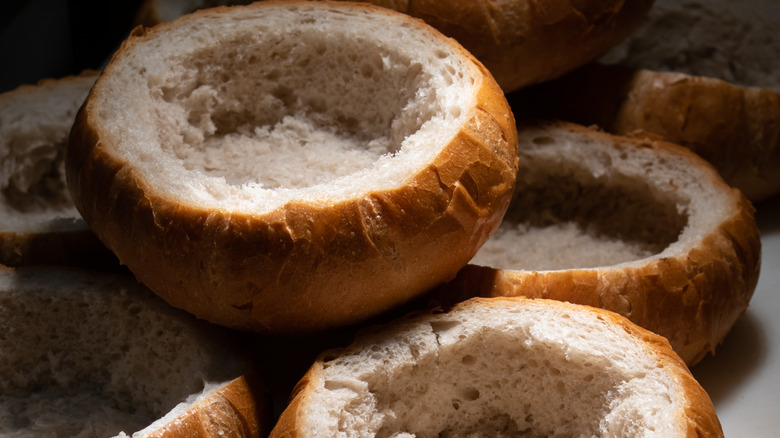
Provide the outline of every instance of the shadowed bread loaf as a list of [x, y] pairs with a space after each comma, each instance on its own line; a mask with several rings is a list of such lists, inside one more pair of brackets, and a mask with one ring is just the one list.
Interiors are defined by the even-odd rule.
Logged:
[[268, 404], [258, 376], [253, 374], [246, 355], [223, 329], [197, 320], [189, 314], [169, 306], [129, 276], [55, 267], [26, 267], [15, 270], [0, 267], [0, 373], [3, 377], [0, 387], [0, 435], [34, 437], [102, 437], [131, 435], [135, 437], [212, 437], [221, 434], [238, 437], [257, 437], [267, 426]]
[[755, 0], [736, 2], [719, 0], [678, 2], [673, 0], [658, 0], [650, 12], [647, 22], [618, 47], [600, 60], [603, 65], [591, 65], [529, 91], [522, 99], [529, 103], [522, 111], [534, 117], [556, 118], [587, 125], [596, 124], [609, 132], [624, 135], [658, 137], [688, 147], [714, 165], [727, 183], [742, 190], [751, 201], [760, 201], [780, 193], [780, 35], [776, 30], [780, 25], [780, 3], [773, 0]]
[[77, 76], [44, 80], [34, 85], [24, 85], [0, 95], [0, 263], [9, 266], [44, 264], [107, 266], [116, 264], [116, 260], [90, 231], [73, 204], [65, 181], [64, 158], [68, 136], [77, 111], [97, 78], [97, 72], [86, 71]]
[[302, 333], [355, 323], [395, 306], [454, 276], [496, 229], [511, 198], [517, 163], [517, 141], [514, 118], [502, 91], [482, 65], [453, 40], [409, 16], [363, 3], [269, 2], [200, 11], [146, 30], [139, 27], [113, 56], [78, 115], [71, 137], [67, 162], [68, 179], [76, 204], [89, 226], [139, 279], [170, 303], [212, 322], [245, 330], [281, 333]]

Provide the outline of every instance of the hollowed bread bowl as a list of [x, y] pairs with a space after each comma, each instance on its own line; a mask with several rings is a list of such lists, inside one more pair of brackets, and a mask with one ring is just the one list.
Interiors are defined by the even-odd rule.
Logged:
[[760, 269], [760, 238], [750, 202], [737, 190], [726, 185], [712, 166], [685, 148], [673, 144], [615, 136], [577, 125], [561, 122], [527, 121], [518, 124], [520, 165], [515, 195], [501, 227], [455, 280], [442, 288], [441, 300], [456, 300], [471, 296], [522, 296], [558, 299], [603, 308], [622, 314], [637, 324], [669, 339], [674, 350], [691, 366], [716, 348], [748, 305], [757, 283]]
[[667, 340], [637, 326], [613, 312], [558, 301], [517, 298], [472, 299], [448, 311], [419, 314], [364, 332], [350, 347], [324, 352], [299, 382], [291, 402], [272, 431], [271, 437], [308, 436], [402, 437], [461, 436], [578, 436], [715, 437], [724, 436], [711, 400], [670, 347]]
[[168, 305], [128, 275], [101, 273], [71, 268], [35, 266], [16, 269], [0, 268], [0, 372], [4, 376], [0, 385], [0, 435], [34, 437], [166, 437], [256, 437], [268, 430], [269, 403], [259, 375], [254, 372], [247, 354], [224, 328], [208, 324]]
[[137, 28], [109, 62], [78, 115], [71, 136], [67, 160], [68, 181], [77, 207], [96, 234], [142, 282], [170, 303], [212, 322], [243, 330], [295, 334], [353, 324], [398, 305], [440, 283], [451, 279], [496, 229], [511, 198], [517, 164], [517, 140], [513, 115], [498, 85], [480, 63], [455, 42], [414, 18], [368, 4], [294, 2], [268, 2], [200, 11], [150, 29]]

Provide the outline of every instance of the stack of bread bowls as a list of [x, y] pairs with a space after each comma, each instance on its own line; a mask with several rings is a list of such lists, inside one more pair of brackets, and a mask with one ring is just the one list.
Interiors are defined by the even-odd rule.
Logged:
[[[65, 165], [74, 203], [94, 234], [140, 282], [173, 306], [213, 323], [259, 339], [293, 339], [361, 327], [377, 318], [414, 307], [438, 306], [460, 324], [471, 326], [475, 317], [455, 303], [468, 300], [467, 308], [544, 308], [545, 319], [602, 314], [639, 341], [645, 367], [671, 367], [684, 384], [671, 387], [620, 388], [620, 396], [579, 412], [596, 422], [567, 423], [558, 417], [537, 421], [521, 410], [522, 421], [486, 410], [467, 426], [475, 433], [547, 432], [595, 427], [603, 433], [639, 434], [673, 418], [687, 418], [664, 434], [722, 433], [711, 402], [683, 364], [693, 365], [716, 347], [748, 305], [759, 275], [760, 242], [751, 204], [739, 191], [728, 186], [710, 165], [684, 148], [655, 140], [618, 137], [571, 124], [524, 120], [516, 125], [511, 108], [491, 70], [456, 42], [419, 20], [375, 6], [348, 2], [273, 2], [209, 9], [149, 28], [137, 28], [111, 58], [74, 120]], [[633, 409], [633, 399], [646, 403], [665, 397], [675, 399], [670, 416], [631, 424], [611, 406]], [[324, 418], [298, 410], [273, 433], [310, 435], [329, 432], [316, 426]], [[413, 423], [375, 423], [379, 435], [426, 434]], [[502, 265], [510, 253], [531, 253], [532, 263]], [[349, 350], [384, 361], [370, 341]], [[346, 416], [337, 430], [356, 433], [357, 417]], [[293, 415], [302, 423], [314, 421], [314, 429], [298, 429], [289, 422]], [[624, 25], [633, 28], [646, 10], [643, 6]], [[575, 263], [556, 264], [559, 255], [575, 254]], [[386, 330], [393, 343], [399, 322], [390, 322]], [[493, 398], [512, 397], [512, 388], [489, 395]], [[588, 248], [596, 260], [584, 260], [578, 250]], [[314, 364], [316, 368], [335, 357], [331, 351]], [[457, 399], [478, 400], [470, 388]], [[571, 366], [587, 358], [563, 355]], [[577, 303], [565, 309], [549, 298]], [[570, 340], [560, 336], [550, 341], [566, 345]], [[636, 323], [667, 339], [634, 327]], [[382, 413], [389, 419], [403, 410]], [[563, 373], [561, 366], [544, 372]]]

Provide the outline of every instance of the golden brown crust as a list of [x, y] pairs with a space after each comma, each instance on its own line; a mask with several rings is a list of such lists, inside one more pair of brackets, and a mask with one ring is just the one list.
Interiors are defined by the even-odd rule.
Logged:
[[[505, 92], [553, 79], [597, 58], [619, 43], [640, 25], [654, 0], [631, 1], [613, 0], [606, 1], [532, 0], [477, 1], [469, 0], [443, 1], [439, 0], [409, 0], [404, 12], [424, 20], [445, 34], [456, 39], [486, 65]], [[378, 0], [372, 2], [380, 4], [387, 2]]]
[[250, 373], [237, 378], [197, 402], [176, 418], [145, 436], [147, 438], [183, 437], [202, 438], [216, 437], [240, 438], [261, 437], [266, 436], [271, 424], [269, 416], [270, 408], [258, 377]]
[[[466, 266], [453, 281], [443, 286], [432, 296], [434, 301], [449, 304], [474, 296], [488, 297], [513, 296], [556, 299], [611, 310], [627, 317], [636, 324], [668, 338], [675, 351], [690, 365], [695, 364], [719, 344], [736, 321], [746, 309], [759, 279], [761, 250], [760, 234], [754, 216], [754, 207], [740, 192], [729, 187], [710, 170], [710, 183], [731, 197], [731, 204], [719, 225], [702, 236], [699, 241], [685, 252], [674, 257], [651, 258], [640, 265], [549, 271], [504, 270], [472, 265]], [[657, 149], [660, 153], [690, 156], [693, 167], [702, 162], [684, 148], [661, 142], [649, 143], [635, 139], [615, 137], [571, 124], [551, 123], [550, 127], [561, 127], [604, 142], [641, 143]]]
[[[527, 299], [520, 296], [504, 297], [473, 298], [457, 303], [452, 303], [453, 307], [448, 306], [446, 310], [436, 309], [435, 312], [456, 312], [460, 309], [470, 306], [499, 306], [518, 301], [542, 306], [559, 307], [565, 309], [574, 308], [595, 313], [598, 318], [633, 337], [641, 340], [646, 344], [646, 348], [666, 374], [674, 378], [675, 398], [680, 407], [677, 424], [685, 424], [684, 437], [723, 437], [722, 427], [709, 395], [695, 379], [684, 362], [671, 347], [667, 339], [641, 327], [614, 312], [589, 306], [575, 305], [554, 300], [538, 299]], [[300, 424], [306, 423], [307, 404], [312, 403], [311, 397], [316, 388], [322, 385], [324, 362], [332, 359], [343, 351], [354, 353], [355, 347], [350, 346], [343, 349], [334, 349], [323, 352], [297, 384], [291, 395], [289, 403], [279, 418], [269, 436], [273, 438], [292, 438], [305, 435]], [[420, 315], [408, 315], [403, 318], [416, 318]], [[390, 328], [392, 322], [384, 328]]]
[[654, 135], [689, 148], [714, 165], [729, 184], [742, 190], [751, 201], [764, 199], [780, 192], [780, 93], [767, 89], [737, 86], [718, 79], [675, 73], [667, 73], [595, 64], [579, 70], [561, 79], [542, 86], [529, 99], [540, 105], [527, 110], [538, 116], [555, 117], [583, 124], [595, 124], [612, 133], [639, 136]]
[[[180, 205], [176, 199], [164, 199], [136, 175], [132, 163], [123, 163], [100, 146], [113, 140], [100, 132], [101, 123], [91, 106], [92, 94], [77, 118], [72, 134], [67, 164], [69, 182], [77, 206], [94, 231], [144, 283], [170, 303], [213, 322], [245, 330], [296, 333], [351, 324], [391, 308], [452, 277], [465, 264], [499, 224], [511, 196], [517, 166], [515, 121], [500, 88], [473, 56], [456, 47], [484, 76], [475, 88], [476, 104], [462, 129], [429, 165], [402, 187], [327, 206], [291, 202], [265, 215], [252, 215]], [[120, 54], [163, 26], [145, 32], [140, 28], [124, 44]], [[443, 38], [443, 44], [455, 44]]]

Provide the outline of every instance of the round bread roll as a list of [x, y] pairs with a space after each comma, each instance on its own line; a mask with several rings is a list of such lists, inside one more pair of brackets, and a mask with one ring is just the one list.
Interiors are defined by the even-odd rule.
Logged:
[[628, 317], [631, 321], [669, 339], [672, 347], [690, 366], [715, 349], [748, 305], [758, 281], [760, 266], [760, 237], [752, 206], [738, 190], [728, 187], [710, 165], [685, 148], [672, 144], [614, 136], [569, 123], [530, 121], [519, 124], [520, 165], [515, 196], [500, 228], [456, 278], [434, 294], [433, 299], [451, 302], [474, 296], [521, 296], [556, 299], [608, 309]]
[[166, 304], [128, 275], [101, 273], [72, 268], [35, 266], [16, 269], [0, 268], [0, 399], [0, 435], [8, 437], [125, 437], [132, 432], [132, 437], [256, 437], [269, 430], [269, 406], [259, 375], [252, 370], [252, 363], [233, 337], [222, 328], [208, 324]]
[[68, 135], [77, 111], [97, 78], [97, 71], [85, 71], [78, 75], [55, 79], [47, 79], [33, 85], [23, 85], [13, 90], [0, 94], [0, 264], [11, 266], [42, 264], [77, 265], [97, 267], [117, 266], [116, 258], [106, 249], [89, 229], [72, 202], [65, 179], [64, 158]]
[[535, 102], [526, 109], [533, 117], [554, 117], [586, 125], [595, 124], [610, 132], [623, 135], [654, 136], [688, 147], [714, 165], [729, 184], [738, 188], [752, 201], [760, 201], [780, 193], [780, 33], [780, 2], [773, 0], [751, 0], [740, 2], [725, 0], [691, 1], [657, 0], [645, 23], [624, 42], [601, 59], [602, 65], [589, 66], [560, 80], [545, 84], [524, 99]]
[[243, 330], [297, 334], [349, 325], [385, 311], [453, 277], [497, 228], [512, 196], [517, 163], [517, 139], [513, 115], [500, 88], [481, 64], [453, 40], [409, 16], [362, 3], [269, 2], [200, 11], [146, 30], [138, 27], [112, 58], [76, 118], [67, 155], [68, 181], [77, 207], [94, 232], [142, 282], [171, 304], [212, 322]]
[[291, 401], [273, 430], [270, 437], [309, 436], [409, 437], [452, 436], [569, 436], [720, 437], [724, 435], [711, 400], [664, 338], [653, 334], [608, 311], [550, 300], [514, 298], [495, 298], [470, 300], [448, 311], [412, 316], [367, 332], [346, 348], [323, 353], [299, 383]]
[[[565, 0], [546, 0], [542, 2], [523, 0], [477, 1], [423, 0], [363, 0], [371, 3], [421, 18], [444, 34], [454, 38], [481, 61], [491, 72], [503, 89], [508, 92], [558, 77], [588, 62], [595, 60], [620, 43], [640, 25], [653, 4], [653, 0], [593, 0], [575, 3]], [[202, 8], [219, 5], [250, 3], [246, 0], [143, 0], [136, 21], [147, 26], [170, 20]]]
[[780, 92], [765, 88], [739, 86], [718, 79], [681, 73], [660, 72], [614, 65], [591, 64], [560, 79], [546, 83], [513, 99], [527, 102], [521, 110], [522, 114], [538, 117], [555, 118], [587, 125], [594, 124], [613, 134], [661, 138], [687, 147], [715, 166], [727, 183], [741, 190], [751, 201], [760, 201], [780, 193]]

